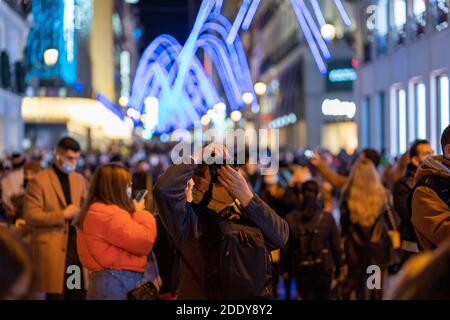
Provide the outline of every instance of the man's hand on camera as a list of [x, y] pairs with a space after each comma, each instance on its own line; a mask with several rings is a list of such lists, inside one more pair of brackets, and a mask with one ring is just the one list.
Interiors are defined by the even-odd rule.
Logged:
[[211, 157], [212, 153], [216, 159], [226, 159], [230, 156], [227, 149], [224, 145], [220, 144], [212, 143], [205, 147], [198, 150], [191, 156], [195, 164], [200, 164]]
[[250, 203], [254, 196], [249, 187], [245, 178], [237, 171], [227, 165], [221, 167], [218, 171], [219, 174], [218, 179], [219, 181], [226, 189], [231, 195], [238, 199], [241, 204], [245, 207]]

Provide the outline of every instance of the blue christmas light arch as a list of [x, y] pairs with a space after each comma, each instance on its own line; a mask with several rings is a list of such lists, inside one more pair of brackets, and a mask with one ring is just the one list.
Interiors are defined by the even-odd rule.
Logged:
[[[239, 35], [239, 30], [248, 31], [261, 0], [244, 0], [233, 23], [227, 20], [221, 13], [223, 0], [203, 0], [193, 29], [183, 47], [170, 35], [163, 35], [154, 40], [145, 51], [139, 63], [130, 98], [128, 107], [136, 110], [139, 115], [147, 113], [151, 117], [158, 117], [156, 125], [149, 129], [154, 133], [166, 133], [178, 128], [188, 128], [212, 107], [221, 101], [216, 87], [203, 68], [202, 64], [196, 56], [196, 52], [201, 48], [210, 57], [217, 71], [231, 111], [244, 107], [243, 96], [246, 92], [255, 95], [247, 59]], [[325, 74], [327, 70], [324, 60], [330, 59], [331, 55], [316, 23], [315, 18], [321, 27], [325, 22], [317, 0], [309, 0], [314, 12], [314, 17], [310, 12], [304, 0], [291, 0], [291, 4], [320, 72]], [[345, 24], [350, 27], [351, 21], [341, 1], [341, 0], [333, 0]], [[153, 115], [146, 108], [147, 97], [155, 97], [159, 103], [158, 114]], [[138, 115], [135, 123], [140, 124]], [[253, 104], [257, 103], [255, 98]]]

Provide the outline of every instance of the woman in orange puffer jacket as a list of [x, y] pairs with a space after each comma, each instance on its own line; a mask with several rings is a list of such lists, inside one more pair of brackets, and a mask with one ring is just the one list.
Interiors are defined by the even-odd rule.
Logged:
[[78, 227], [77, 248], [82, 265], [90, 271], [89, 285], [87, 298], [91, 300], [126, 300], [126, 293], [139, 286], [144, 281], [144, 273], [147, 262], [147, 256], [152, 250], [157, 234], [155, 218], [148, 211], [144, 210], [145, 206], [144, 199], [139, 203], [131, 198], [131, 173], [121, 165], [109, 164], [99, 167], [96, 171], [92, 179], [88, 197], [77, 223]]

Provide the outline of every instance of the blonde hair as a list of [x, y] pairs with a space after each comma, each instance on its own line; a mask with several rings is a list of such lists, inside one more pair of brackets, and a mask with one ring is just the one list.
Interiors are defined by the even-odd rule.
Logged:
[[387, 201], [386, 191], [377, 172], [375, 167], [371, 161], [367, 159], [361, 159], [356, 162], [351, 172], [347, 182], [343, 189], [343, 194], [347, 202], [351, 222], [366, 227], [372, 226], [377, 219], [387, 208]]

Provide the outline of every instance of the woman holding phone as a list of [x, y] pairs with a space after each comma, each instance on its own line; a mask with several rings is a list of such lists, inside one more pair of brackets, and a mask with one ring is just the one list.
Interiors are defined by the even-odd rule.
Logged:
[[144, 280], [144, 273], [147, 262], [147, 256], [152, 250], [157, 234], [155, 218], [146, 210], [144, 200], [138, 201], [132, 199], [132, 181], [130, 172], [123, 166], [115, 164], [110, 164], [99, 167], [94, 173], [91, 183], [88, 196], [77, 223], [78, 228], [77, 247], [82, 265], [90, 271], [89, 285], [87, 298], [91, 300], [125, 300], [127, 293], [140, 285]]

